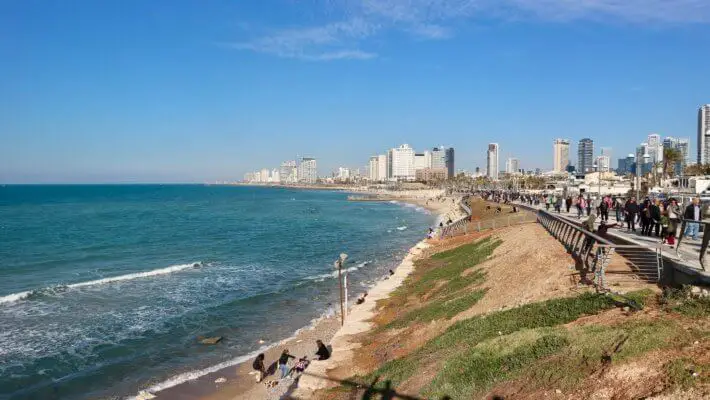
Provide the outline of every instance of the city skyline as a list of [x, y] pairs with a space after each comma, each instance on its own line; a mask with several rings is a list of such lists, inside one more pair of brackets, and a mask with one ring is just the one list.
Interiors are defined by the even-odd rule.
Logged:
[[486, 167], [485, 145], [494, 142], [520, 159], [521, 165], [548, 170], [552, 168], [549, 143], [556, 138], [592, 138], [596, 144], [616, 148], [618, 158], [631, 151], [650, 133], [690, 139], [691, 154], [697, 154], [698, 109], [710, 101], [710, 82], [695, 79], [699, 66], [708, 65], [710, 55], [698, 50], [697, 39], [710, 33], [710, 4], [680, 0], [652, 1], [635, 8], [620, 0], [605, 1], [603, 7], [559, 0], [540, 2], [456, 0], [415, 0], [408, 3], [407, 19], [396, 1], [367, 2], [331, 1], [327, 2], [249, 1], [205, 5], [197, 2], [131, 2], [78, 0], [74, 2], [1, 2], [0, 7], [0, 59], [11, 60], [0, 67], [0, 183], [200, 182], [239, 179], [255, 165], [276, 166], [300, 153], [318, 157], [319, 170], [332, 171], [342, 165], [357, 166], [392, 143], [408, 143], [417, 150], [442, 141], [456, 148], [456, 167], [468, 170]]

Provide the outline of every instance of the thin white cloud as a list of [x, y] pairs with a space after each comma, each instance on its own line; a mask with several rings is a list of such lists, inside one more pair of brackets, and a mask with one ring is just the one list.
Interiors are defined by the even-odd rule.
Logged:
[[230, 45], [236, 49], [247, 50], [282, 57], [316, 61], [343, 59], [365, 60], [375, 58], [377, 53], [359, 49], [366, 48], [366, 40], [390, 31], [404, 32], [419, 38], [430, 39], [444, 39], [454, 36], [456, 24], [484, 19], [515, 20], [527, 20], [549, 22], [565, 22], [581, 20], [648, 25], [700, 23], [710, 22], [710, 0], [314, 0], [315, 7], [322, 10], [325, 18], [335, 18], [335, 21], [320, 26], [283, 28], [263, 36], [251, 38]]

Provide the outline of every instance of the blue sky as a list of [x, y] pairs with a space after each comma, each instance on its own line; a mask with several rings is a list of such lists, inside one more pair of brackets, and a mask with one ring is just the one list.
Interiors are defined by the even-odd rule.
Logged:
[[705, 77], [710, 60], [706, 38], [710, 36], [710, 2], [702, 0], [272, 0], [218, 1], [152, 0], [0, 0], [0, 182], [197, 182], [239, 178], [249, 169], [275, 166], [298, 155], [318, 157], [321, 174], [339, 166], [364, 166], [369, 156], [406, 142], [420, 150], [440, 144], [456, 147], [457, 168], [484, 167], [487, 142], [500, 142], [502, 168], [508, 155], [520, 158], [522, 168], [552, 167], [552, 141], [557, 137], [572, 139], [574, 154], [578, 138], [591, 137], [597, 146], [612, 147], [614, 158], [632, 151], [650, 132], [690, 138], [693, 155], [698, 105], [710, 102], [710, 80]]

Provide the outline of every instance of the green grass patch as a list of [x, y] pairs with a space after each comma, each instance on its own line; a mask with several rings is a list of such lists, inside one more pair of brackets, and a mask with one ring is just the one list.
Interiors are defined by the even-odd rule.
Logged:
[[465, 280], [480, 279], [480, 274], [470, 274], [468, 278], [460, 275], [466, 270], [486, 260], [501, 243], [501, 240], [493, 240], [489, 237], [473, 243], [463, 245], [453, 249], [432, 255], [429, 260], [423, 260], [419, 261], [417, 266], [427, 270], [417, 277], [416, 281], [409, 281], [398, 290], [398, 294], [413, 295], [423, 295], [432, 289], [440, 281], [451, 281], [457, 279], [463, 279], [459, 285], [465, 285]]
[[692, 294], [690, 288], [686, 286], [680, 289], [666, 288], [661, 299], [661, 303], [663, 304], [666, 311], [674, 312], [691, 317], [706, 317], [710, 316], [710, 298], [698, 296]]
[[487, 290], [479, 289], [471, 292], [465, 295], [448, 300], [433, 301], [424, 306], [409, 312], [403, 316], [394, 320], [388, 324], [384, 326], [384, 329], [399, 328], [406, 326], [413, 322], [428, 322], [439, 319], [450, 319], [475, 305], [485, 294]]
[[494, 313], [486, 316], [477, 316], [454, 324], [441, 335], [429, 341], [421, 348], [403, 359], [399, 359], [387, 362], [369, 377], [378, 376], [383, 381], [391, 381], [396, 385], [414, 374], [419, 367], [433, 360], [445, 360], [459, 353], [464, 352], [489, 339], [511, 334], [521, 330], [553, 326], [570, 322], [584, 315], [594, 314], [614, 306], [613, 300], [607, 297], [594, 294], [586, 293], [576, 297], [550, 300], [545, 302], [530, 304], [517, 308]]
[[569, 344], [565, 336], [551, 335], [544, 335], [529, 343], [510, 343], [512, 348], [502, 352], [482, 346], [475, 347], [448, 360], [441, 371], [426, 390], [426, 396], [449, 396], [456, 399], [470, 398], [473, 393], [479, 393], [485, 391], [496, 382], [507, 380], [535, 361], [559, 352]]
[[408, 281], [395, 292], [395, 296], [389, 301], [389, 307], [404, 307], [407, 303], [408, 296], [413, 295], [421, 297], [428, 293], [429, 298], [423, 306], [412, 310], [382, 326], [378, 330], [403, 327], [412, 322], [428, 322], [438, 319], [449, 319], [473, 306], [485, 295], [485, 290], [473, 288], [485, 281], [485, 273], [479, 270], [471, 271], [464, 276], [464, 272], [488, 258], [501, 242], [488, 238], [431, 256], [437, 260], [425, 260], [417, 267], [425, 270], [420, 276]]

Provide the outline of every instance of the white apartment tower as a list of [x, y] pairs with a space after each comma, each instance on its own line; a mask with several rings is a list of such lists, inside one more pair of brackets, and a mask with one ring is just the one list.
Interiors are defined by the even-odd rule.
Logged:
[[698, 114], [697, 151], [697, 162], [700, 164], [705, 164], [710, 163], [710, 104], [705, 104], [699, 108]]
[[499, 147], [498, 143], [491, 143], [488, 145], [487, 158], [487, 177], [488, 177], [494, 180], [498, 180], [499, 166], [498, 157], [499, 151]]
[[407, 144], [404, 144], [396, 148], [390, 149], [391, 167], [391, 179], [399, 181], [413, 181], [416, 177], [414, 164], [415, 156], [414, 149]]
[[516, 158], [508, 158], [506, 162], [506, 173], [509, 174], [517, 174], [519, 171], [519, 160]]
[[369, 158], [368, 171], [369, 173], [368, 178], [371, 182], [375, 182], [379, 180], [379, 173], [378, 169], [379, 165], [378, 160], [378, 156], [373, 156]]
[[609, 172], [610, 170], [610, 157], [605, 155], [601, 155], [596, 158], [597, 172]]
[[553, 143], [553, 170], [556, 172], [565, 172], [567, 167], [569, 164], [569, 151], [570, 141], [565, 139], [556, 139]]
[[650, 158], [649, 162], [653, 164], [663, 162], [663, 143], [661, 140], [661, 136], [657, 134], [649, 134], [647, 140], [648, 147], [647, 150]]
[[378, 155], [377, 158], [377, 170], [378, 174], [376, 180], [382, 182], [389, 180], [388, 170], [389, 172], [388, 159], [387, 155]]
[[315, 158], [302, 158], [300, 163], [298, 166], [298, 181], [306, 183], [316, 183], [317, 179], [317, 163]]

